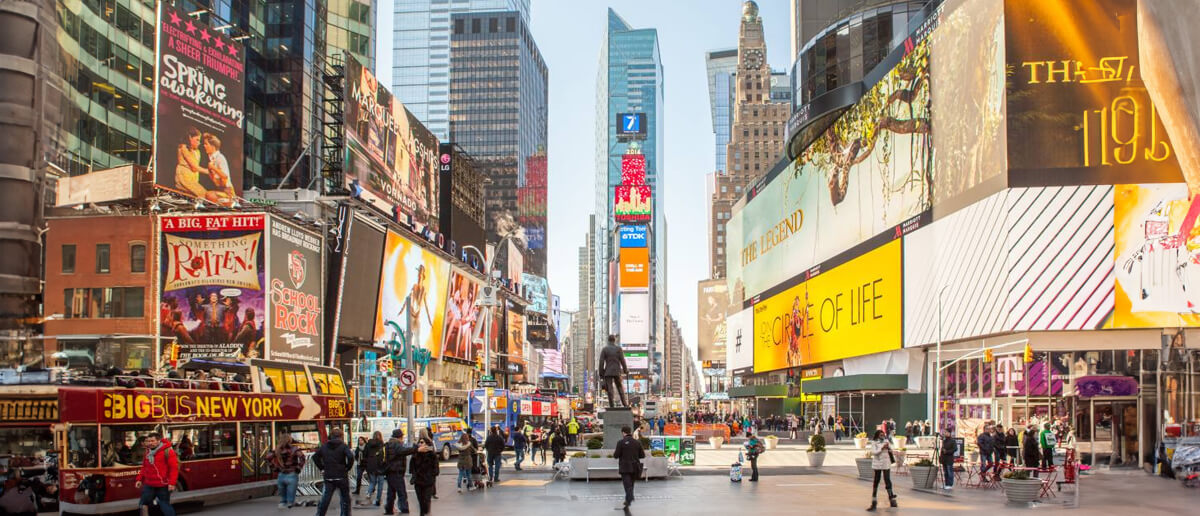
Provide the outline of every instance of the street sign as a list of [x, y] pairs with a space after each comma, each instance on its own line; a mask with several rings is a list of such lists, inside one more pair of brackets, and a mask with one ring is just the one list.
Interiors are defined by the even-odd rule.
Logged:
[[498, 386], [498, 382], [493, 379], [484, 378], [479, 380], [479, 387], [484, 388], [493, 388]]
[[401, 371], [399, 378], [399, 382], [402, 387], [407, 389], [411, 387], [417, 382], [417, 377], [416, 372], [410, 369], [406, 369]]

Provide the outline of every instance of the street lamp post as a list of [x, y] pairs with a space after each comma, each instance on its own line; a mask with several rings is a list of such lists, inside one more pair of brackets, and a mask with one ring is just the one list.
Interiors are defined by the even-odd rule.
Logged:
[[[484, 371], [486, 376], [492, 376], [491, 361], [491, 330], [494, 306], [482, 304], [484, 300], [481, 295], [478, 299], [479, 306], [487, 309], [484, 319], [484, 338], [482, 345], [484, 352]], [[489, 260], [480, 249], [471, 245], [462, 246], [463, 251], [469, 250], [474, 251], [485, 263], [485, 272], [487, 285], [494, 287], [496, 282], [493, 273], [495, 254]], [[483, 434], [485, 438], [491, 426], [490, 393], [490, 387], [484, 387], [484, 399], [481, 407], [484, 413], [484, 421]], [[496, 252], [498, 254], [500, 248], [512, 237], [506, 236], [500, 242]], [[470, 403], [468, 399], [468, 413]]]

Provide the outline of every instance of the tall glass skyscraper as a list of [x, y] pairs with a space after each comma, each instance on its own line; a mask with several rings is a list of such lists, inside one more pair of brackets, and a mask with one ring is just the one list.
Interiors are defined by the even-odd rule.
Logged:
[[453, 14], [495, 11], [517, 11], [525, 23], [529, 22], [530, 0], [394, 0], [394, 7], [390, 15], [390, 23], [382, 23], [381, 28], [391, 27], [392, 33], [390, 63], [386, 51], [379, 51], [377, 69], [381, 82], [387, 82], [390, 75], [391, 92], [442, 141], [449, 140], [449, 119], [451, 18]]
[[609, 263], [616, 255], [613, 245], [615, 185], [621, 185], [621, 158], [629, 148], [627, 143], [618, 142], [616, 120], [618, 113], [642, 113], [646, 114], [647, 136], [640, 144], [640, 150], [645, 155], [647, 180], [653, 192], [651, 229], [654, 244], [650, 252], [651, 352], [663, 342], [663, 316], [665, 312], [666, 273], [666, 227], [663, 212], [665, 190], [663, 182], [665, 169], [661, 152], [664, 123], [664, 75], [656, 29], [635, 29], [610, 8], [607, 14], [607, 28], [601, 50], [597, 83], [596, 118], [597, 166], [595, 180], [596, 204], [596, 275], [593, 305], [595, 317], [595, 342], [602, 346], [609, 334], [616, 334], [617, 306], [613, 307]]
[[729, 141], [732, 127], [732, 120], [731, 109], [733, 105], [735, 72], [737, 67], [738, 57], [737, 48], [712, 51], [706, 52], [706, 63], [710, 101], [710, 109], [715, 140], [715, 160], [714, 171], [723, 171], [726, 166], [726, 147]]

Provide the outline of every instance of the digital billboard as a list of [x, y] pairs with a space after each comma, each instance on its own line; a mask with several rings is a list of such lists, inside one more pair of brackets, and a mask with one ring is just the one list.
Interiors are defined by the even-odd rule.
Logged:
[[631, 370], [645, 370], [649, 368], [649, 361], [648, 352], [625, 352], [625, 358], [627, 367]]
[[650, 296], [646, 293], [621, 293], [619, 300], [619, 339], [622, 347], [639, 349], [643, 349], [649, 344], [651, 331], [650, 316]]
[[914, 45], [898, 64], [798, 157], [736, 211], [728, 225], [729, 237], [726, 244], [727, 272], [731, 292], [751, 298], [778, 284], [803, 275], [811, 267], [884, 232], [888, 232], [931, 208], [933, 151], [930, 135], [929, 50], [926, 41]]
[[729, 298], [726, 284], [723, 279], [703, 280], [698, 283], [697, 340], [698, 359], [702, 361], [720, 361], [725, 359], [725, 335], [726, 329], [725, 318], [729, 303]]
[[507, 332], [506, 336], [507, 348], [507, 360], [510, 365], [524, 366], [525, 320], [524, 314], [510, 309], [507, 313]]
[[616, 222], [646, 222], [651, 219], [652, 211], [652, 193], [649, 185], [620, 185], [615, 187], [615, 206], [614, 213]]
[[269, 221], [268, 260], [267, 337], [267, 359], [297, 363], [322, 364], [323, 360], [324, 310], [323, 293], [324, 273], [321, 235], [302, 228], [281, 217], [271, 216]]
[[386, 235], [385, 230], [363, 217], [355, 216], [348, 206], [338, 212], [344, 220], [339, 233], [330, 235], [331, 243], [330, 249], [335, 259], [340, 258], [341, 266], [330, 274], [340, 278], [340, 283], [332, 283], [329, 300], [338, 303], [336, 320], [330, 327], [335, 339], [340, 338], [352, 339], [359, 342], [370, 342], [374, 340], [374, 330], [376, 318], [376, 305], [380, 284], [379, 273], [382, 269], [382, 258]]
[[155, 183], [163, 188], [225, 206], [231, 205], [242, 194], [244, 167], [244, 92], [245, 76], [242, 45], [220, 31], [207, 26], [164, 2], [159, 2], [157, 44], [159, 50], [156, 71], [154, 141]]
[[618, 231], [619, 235], [620, 248], [643, 248], [647, 247], [647, 226], [643, 225], [621, 225]]
[[449, 264], [433, 253], [425, 249], [394, 231], [388, 231], [384, 247], [382, 269], [379, 278], [379, 297], [373, 341], [382, 348], [400, 332], [409, 331], [416, 348], [428, 350], [432, 358], [440, 357], [447, 291], [449, 284]]
[[900, 349], [902, 342], [902, 285], [901, 240], [897, 239], [863, 255], [829, 269], [813, 272], [810, 278], [755, 304], [753, 308], [754, 339], [754, 372], [759, 373]]
[[622, 248], [619, 252], [619, 269], [620, 273], [619, 284], [620, 289], [645, 289], [649, 287], [649, 248]]
[[754, 361], [753, 308], [747, 308], [738, 312], [729, 314], [726, 318], [726, 368], [733, 373], [741, 373], [753, 371]]
[[219, 357], [226, 358], [262, 358], [266, 317], [264, 232], [266, 216], [262, 214], [228, 214], [224, 215], [165, 215], [159, 217], [160, 243], [160, 336], [168, 341], [172, 339], [180, 346], [179, 359]]
[[617, 132], [618, 136], [639, 136], [644, 137], [647, 133], [647, 126], [646, 122], [647, 118], [645, 113], [617, 113]]
[[[446, 306], [446, 314], [444, 319], [445, 329], [442, 341], [442, 357], [467, 361], [474, 360], [472, 355], [474, 334], [478, 324], [482, 324], [484, 313], [476, 303], [482, 283], [467, 274], [451, 267], [448, 295]], [[492, 339], [496, 338], [494, 333]]]
[[1200, 325], [1200, 315], [1195, 312], [1200, 305], [1200, 289], [1188, 288], [1194, 280], [1200, 280], [1200, 239], [1193, 230], [1185, 233], [1182, 229], [1191, 215], [1189, 210], [1192, 201], [1186, 184], [1145, 184], [1141, 185], [1116, 185], [1114, 195], [1114, 220], [1115, 242], [1114, 257], [1116, 272], [1114, 309], [1111, 327], [1117, 328], [1156, 328]]
[[623, 185], [642, 185], [646, 184], [646, 156], [643, 154], [626, 154], [621, 156], [621, 176]]
[[527, 298], [531, 301], [526, 310], [546, 315], [548, 315], [549, 293], [549, 288], [547, 280], [543, 277], [528, 273], [522, 273], [520, 282], [527, 289]]
[[412, 226], [419, 231], [425, 228], [439, 232], [439, 144], [435, 136], [429, 131], [366, 69], [352, 56], [346, 55], [345, 141], [346, 145], [344, 186], [352, 193], [385, 213], [395, 214], [396, 219]]

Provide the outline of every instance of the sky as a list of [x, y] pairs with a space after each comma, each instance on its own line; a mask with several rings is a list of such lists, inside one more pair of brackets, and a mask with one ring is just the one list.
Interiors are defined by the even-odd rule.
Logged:
[[[736, 0], [532, 0], [531, 29], [549, 69], [549, 178], [548, 207], [549, 281], [554, 294], [560, 295], [563, 309], [578, 308], [578, 248], [585, 243], [588, 216], [594, 206], [596, 82], [600, 52], [609, 6], [636, 29], [657, 28], [664, 70], [665, 138], [660, 151], [665, 168], [665, 205], [668, 230], [668, 301], [673, 316], [679, 321], [686, 345], [695, 353], [697, 282], [708, 277], [708, 221], [705, 176], [713, 171], [715, 143], [710, 112], [705, 55], [707, 51], [737, 47], [742, 2]], [[788, 1], [760, 0], [759, 5], [765, 31], [768, 61], [773, 69], [789, 69]]]

